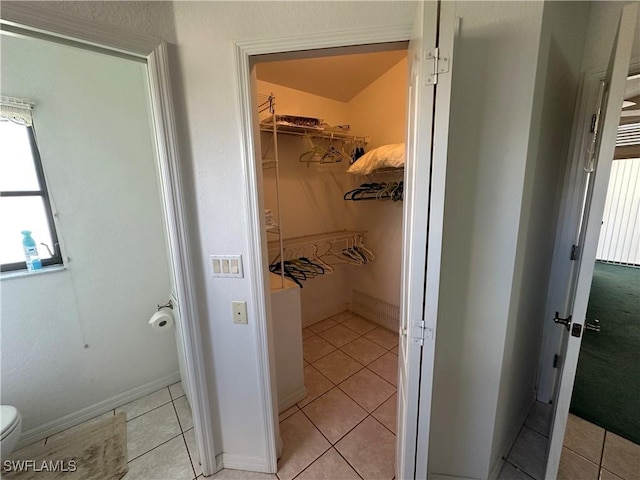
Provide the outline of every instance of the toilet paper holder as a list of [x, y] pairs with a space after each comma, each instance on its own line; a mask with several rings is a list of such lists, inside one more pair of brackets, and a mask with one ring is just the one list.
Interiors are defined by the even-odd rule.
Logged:
[[166, 304], [162, 305], [157, 305], [157, 311], [159, 311], [163, 308], [166, 308], [173, 309], [173, 305], [172, 300], [169, 300]]

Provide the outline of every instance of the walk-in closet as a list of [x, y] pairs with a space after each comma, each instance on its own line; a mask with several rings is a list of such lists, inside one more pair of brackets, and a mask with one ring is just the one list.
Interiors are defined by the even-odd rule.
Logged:
[[319, 478], [329, 465], [343, 472], [342, 478], [391, 478], [395, 477], [397, 360], [402, 251], [403, 191], [406, 121], [407, 72], [406, 43], [347, 49], [260, 57], [254, 68], [253, 96], [259, 132], [258, 162], [264, 219], [262, 234], [266, 246], [269, 275], [270, 308], [282, 449], [279, 456], [278, 478]]

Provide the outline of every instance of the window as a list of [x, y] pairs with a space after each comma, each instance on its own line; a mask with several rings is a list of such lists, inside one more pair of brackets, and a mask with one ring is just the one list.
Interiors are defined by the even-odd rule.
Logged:
[[31, 118], [31, 104], [7, 101], [3, 98], [0, 104], [0, 262], [2, 271], [26, 270], [26, 266], [22, 241], [22, 231], [29, 230], [38, 247], [38, 251], [43, 266], [62, 264], [61, 254], [53, 220], [53, 216]]

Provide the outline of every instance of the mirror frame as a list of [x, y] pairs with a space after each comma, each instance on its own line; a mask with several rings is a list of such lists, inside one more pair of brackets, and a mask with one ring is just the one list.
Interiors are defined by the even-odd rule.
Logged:
[[14, 2], [4, 2], [0, 11], [0, 30], [13, 34], [35, 37], [114, 55], [124, 56], [146, 64], [150, 96], [149, 101], [156, 152], [156, 166], [160, 179], [161, 199], [169, 249], [169, 261], [174, 292], [179, 305], [182, 324], [180, 339], [184, 350], [187, 379], [182, 379], [189, 393], [196, 438], [204, 476], [210, 476], [219, 470], [215, 455], [214, 430], [210, 408], [201, 331], [198, 313], [185, 201], [169, 72], [168, 52], [166, 43], [148, 36], [122, 30], [112, 26], [69, 16], [30, 3]]

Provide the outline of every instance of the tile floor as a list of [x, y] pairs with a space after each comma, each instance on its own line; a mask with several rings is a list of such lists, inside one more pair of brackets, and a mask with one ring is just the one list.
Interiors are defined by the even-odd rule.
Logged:
[[[49, 437], [34, 445], [48, 444], [59, 440], [85, 425], [122, 412], [126, 413], [127, 427], [128, 472], [122, 480], [192, 480], [202, 473], [196, 448], [191, 411], [180, 383], [176, 383], [81, 424]], [[29, 458], [28, 450], [31, 446], [15, 453], [16, 458]]]
[[[393, 479], [395, 467], [397, 335], [347, 311], [303, 329], [305, 382], [309, 396], [280, 415], [280, 428], [284, 448], [277, 475], [223, 469], [211, 478], [218, 480], [238, 480]], [[203, 479], [196, 446], [191, 412], [180, 382], [85, 422], [90, 424], [120, 412], [126, 413], [129, 468], [124, 480], [183, 480]], [[640, 446], [571, 414], [566, 432], [558, 480], [640, 480]], [[532, 408], [497, 480], [541, 480], [544, 475], [545, 458], [552, 413], [551, 405], [536, 403]], [[47, 444], [59, 440], [85, 424], [80, 424], [35, 444]], [[29, 458], [28, 446], [14, 455]]]
[[[559, 467], [558, 480], [640, 480], [640, 446], [570, 413], [565, 434], [563, 450]], [[537, 402], [532, 408], [507, 458], [498, 480], [543, 480], [546, 462], [546, 450], [551, 427], [552, 415], [552, 406]]]
[[397, 334], [380, 327], [350, 312], [344, 312], [303, 329], [303, 349], [305, 380], [308, 396], [280, 415], [280, 432], [284, 446], [282, 456], [279, 461], [277, 476], [278, 480], [351, 479], [391, 480], [395, 474], [397, 343]]

